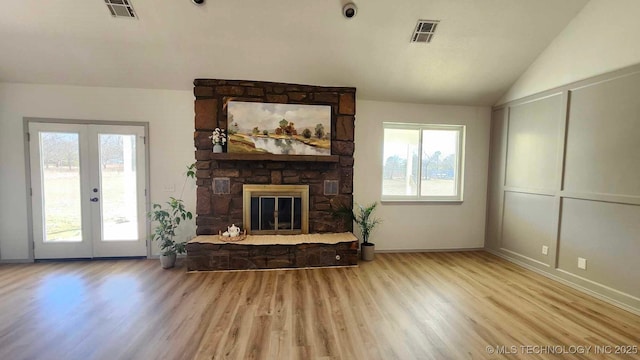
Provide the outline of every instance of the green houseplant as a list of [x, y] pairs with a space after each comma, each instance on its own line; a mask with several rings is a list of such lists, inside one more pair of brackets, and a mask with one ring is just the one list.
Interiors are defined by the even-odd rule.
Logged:
[[152, 210], [147, 214], [150, 220], [156, 223], [151, 236], [152, 240], [157, 241], [161, 251], [160, 261], [163, 268], [173, 268], [175, 264], [177, 254], [182, 254], [186, 252], [186, 242], [178, 242], [175, 240], [176, 230], [184, 220], [190, 220], [194, 217], [191, 212], [187, 211], [181, 198], [188, 178], [195, 178], [195, 164], [191, 164], [187, 169], [185, 181], [179, 198], [170, 197], [169, 201], [165, 202], [166, 208], [161, 204], [153, 203]]
[[354, 221], [358, 226], [362, 236], [362, 259], [366, 261], [370, 261], [374, 259], [375, 247], [374, 243], [369, 242], [369, 238], [373, 229], [382, 221], [378, 218], [372, 217], [372, 214], [379, 203], [375, 202], [365, 206], [357, 204], [357, 208], [353, 210], [343, 204], [336, 210], [334, 212], [334, 216], [340, 217], [344, 219]]

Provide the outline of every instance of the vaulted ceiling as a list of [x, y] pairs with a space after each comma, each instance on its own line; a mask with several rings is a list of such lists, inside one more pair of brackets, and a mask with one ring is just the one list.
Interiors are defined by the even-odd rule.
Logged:
[[[582, 8], [588, 0], [355, 0], [359, 12], [353, 19], [342, 17], [343, 0], [207, 0], [203, 6], [193, 5], [190, 0], [131, 0], [139, 19], [112, 18], [103, 0], [21, 0], [3, 2], [0, 18], [0, 81], [136, 88], [191, 89], [193, 78], [239, 79], [356, 87], [360, 98], [378, 100], [449, 104], [490, 105], [496, 101]], [[409, 40], [418, 19], [441, 20], [435, 36], [430, 44], [411, 44]]]

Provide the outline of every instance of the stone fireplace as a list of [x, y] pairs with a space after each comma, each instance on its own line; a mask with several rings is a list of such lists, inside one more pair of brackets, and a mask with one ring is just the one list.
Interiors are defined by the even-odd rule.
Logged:
[[[353, 169], [355, 105], [355, 88], [315, 86], [252, 81], [196, 79], [194, 83], [195, 107], [195, 131], [194, 135], [197, 178], [196, 238], [187, 244], [187, 262], [189, 271], [211, 270], [289, 268], [320, 266], [356, 266], [358, 242], [352, 232], [352, 223], [336, 219], [332, 213], [332, 208], [343, 205], [351, 208], [353, 204]], [[331, 153], [327, 155], [279, 155], [264, 153], [213, 153], [210, 137], [215, 128], [228, 129], [227, 116], [227, 103], [232, 100], [246, 102], [329, 105], [331, 109]], [[241, 241], [229, 243], [217, 236], [233, 223], [248, 232], [247, 238]]]
[[[322, 233], [352, 231], [352, 224], [338, 221], [332, 216], [331, 207], [342, 204], [351, 207], [353, 203], [353, 169], [355, 105], [355, 88], [315, 86], [252, 81], [196, 79], [194, 83], [195, 107], [195, 131], [194, 136], [197, 173], [197, 200], [196, 217], [197, 235], [212, 235], [225, 230], [230, 224], [236, 224], [249, 232], [260, 231], [251, 220], [244, 211], [246, 201], [243, 192], [244, 185], [299, 185], [308, 187], [308, 213], [307, 230], [303, 231], [305, 222], [300, 220], [300, 229], [290, 230], [294, 233]], [[216, 127], [227, 129], [227, 103], [232, 100], [250, 102], [327, 105], [331, 106], [331, 156], [325, 156], [217, 153], [212, 153], [212, 144], [209, 138]], [[292, 200], [278, 199], [282, 206]], [[285, 216], [278, 206], [278, 216]]]

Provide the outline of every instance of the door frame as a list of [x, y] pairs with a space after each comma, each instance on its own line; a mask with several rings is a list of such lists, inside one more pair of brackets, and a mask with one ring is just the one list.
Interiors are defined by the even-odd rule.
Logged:
[[[144, 127], [145, 161], [145, 170], [144, 189], [145, 195], [144, 210], [147, 214], [150, 210], [150, 162], [149, 139], [149, 122], [129, 121], [91, 120], [75, 119], [53, 118], [27, 117], [23, 117], [23, 134], [25, 161], [27, 216], [28, 236], [28, 260], [32, 262], [35, 261], [34, 251], [35, 243], [33, 227], [32, 189], [31, 172], [31, 162], [29, 126], [30, 123], [51, 123], [68, 124], [91, 125], [137, 126]], [[146, 257], [151, 259], [151, 245], [149, 235], [145, 240], [147, 252]], [[147, 235], [151, 234], [151, 229], [150, 222], [145, 221], [146, 231]]]

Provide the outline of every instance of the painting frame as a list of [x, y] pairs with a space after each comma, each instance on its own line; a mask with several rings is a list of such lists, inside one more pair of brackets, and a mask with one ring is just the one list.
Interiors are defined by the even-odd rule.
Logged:
[[332, 112], [332, 105], [312, 104], [300, 104], [253, 102], [230, 100], [227, 104], [227, 131], [228, 137], [227, 152], [231, 153], [293, 155], [331, 156]]

